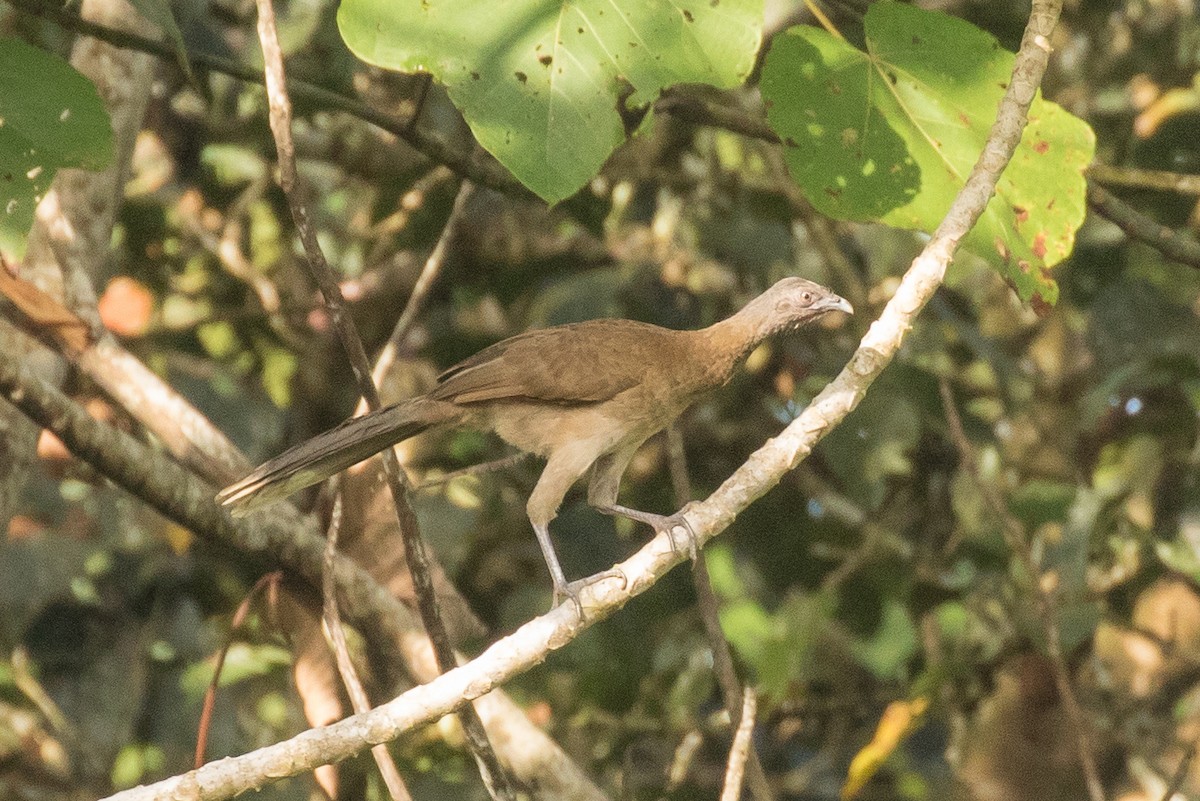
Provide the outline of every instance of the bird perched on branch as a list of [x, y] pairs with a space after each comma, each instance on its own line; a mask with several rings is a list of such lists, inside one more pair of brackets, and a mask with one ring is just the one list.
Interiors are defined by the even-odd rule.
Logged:
[[496, 343], [443, 372], [430, 393], [347, 421], [267, 462], [217, 496], [237, 514], [289, 496], [433, 426], [453, 425], [493, 432], [517, 449], [546, 458], [546, 465], [528, 501], [526, 509], [552, 578], [555, 604], [576, 594], [564, 576], [550, 538], [549, 528], [568, 489], [589, 470], [588, 503], [600, 511], [641, 521], [660, 531], [687, 524], [680, 518], [643, 512], [616, 504], [621, 477], [636, 451], [649, 437], [667, 426], [701, 395], [727, 383], [737, 365], [765, 338], [799, 328], [832, 311], [853, 312], [850, 303], [822, 286], [793, 276], [780, 281], [729, 318], [701, 330], [679, 331], [627, 320], [598, 320], [530, 331]]

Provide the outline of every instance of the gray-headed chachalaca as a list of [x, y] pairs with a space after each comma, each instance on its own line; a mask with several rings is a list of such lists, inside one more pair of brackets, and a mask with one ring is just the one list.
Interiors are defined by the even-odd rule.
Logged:
[[553, 580], [555, 602], [574, 596], [555, 555], [548, 528], [569, 488], [591, 469], [587, 501], [598, 510], [644, 522], [661, 531], [680, 523], [679, 519], [635, 510], [616, 504], [622, 475], [640, 445], [664, 428], [702, 394], [726, 384], [737, 364], [767, 337], [802, 326], [831, 311], [853, 312], [848, 302], [820, 285], [794, 277], [783, 279], [727, 319], [698, 331], [678, 331], [626, 320], [599, 320], [530, 331], [496, 343], [445, 371], [429, 393], [350, 420], [285, 452], [221, 492], [217, 499], [239, 512], [282, 498], [345, 469], [390, 446], [434, 426], [453, 425], [491, 431], [516, 448], [546, 458], [547, 463], [527, 503], [527, 511]]

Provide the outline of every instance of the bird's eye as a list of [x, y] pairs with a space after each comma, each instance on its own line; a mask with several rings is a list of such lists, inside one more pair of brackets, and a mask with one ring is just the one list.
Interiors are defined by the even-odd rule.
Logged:
[[801, 296], [804, 303], [806, 304], [811, 303], [812, 299], [812, 293], [805, 291], [807, 292], [803, 292]]

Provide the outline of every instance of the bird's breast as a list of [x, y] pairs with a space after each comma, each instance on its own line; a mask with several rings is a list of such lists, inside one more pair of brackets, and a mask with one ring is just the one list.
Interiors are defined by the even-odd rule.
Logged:
[[521, 450], [545, 457], [556, 451], [568, 448], [577, 448], [584, 444], [598, 456], [608, 452], [622, 441], [629, 428], [628, 422], [614, 417], [603, 408], [609, 403], [566, 406], [534, 402], [513, 401], [493, 404], [487, 412], [486, 426], [511, 445]]

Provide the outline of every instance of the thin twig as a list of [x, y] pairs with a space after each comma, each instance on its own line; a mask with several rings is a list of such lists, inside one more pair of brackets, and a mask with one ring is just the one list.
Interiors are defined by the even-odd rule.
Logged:
[[406, 125], [406, 131], [410, 134], [413, 132], [419, 120], [425, 105], [432, 82], [432, 74], [424, 72], [419, 74], [420, 86], [413, 100], [413, 109]]
[[668, 796], [678, 789], [686, 778], [699, 747], [703, 744], [704, 738], [699, 730], [692, 728], [686, 732], [675, 749], [668, 772], [668, 779], [664, 789], [664, 796]]
[[1174, 231], [1133, 208], [1093, 182], [1088, 187], [1087, 195], [1089, 204], [1096, 212], [1116, 225], [1131, 238], [1144, 243], [1157, 250], [1166, 258], [1194, 268], [1200, 268], [1200, 243], [1186, 233]]
[[770, 149], [764, 155], [771, 174], [787, 202], [792, 216], [803, 224], [810, 240], [820, 253], [831, 276], [836, 281], [835, 289], [846, 296], [856, 310], [867, 310], [869, 297], [864, 281], [836, 240], [833, 224], [830, 220], [816, 211], [789, 175], [782, 153], [779, 149]]
[[1174, 797], [1181, 789], [1188, 776], [1193, 761], [1196, 755], [1197, 748], [1200, 748], [1200, 740], [1193, 740], [1187, 747], [1181, 760], [1166, 787], [1161, 797], [1161, 801], [1172, 801]]
[[11, 680], [13, 684], [37, 709], [50, 725], [53, 731], [64, 739], [74, 741], [77, 745], [78, 733], [74, 726], [45, 688], [37, 679], [26, 647], [22, 645], [15, 648], [12, 653], [9, 664], [12, 673]]
[[1200, 195], [1200, 175], [1148, 169], [1126, 166], [1113, 166], [1094, 162], [1087, 170], [1087, 178], [1104, 184], [1169, 192], [1186, 195]]
[[398, 319], [390, 336], [376, 362], [372, 375], [375, 386], [381, 384], [400, 352], [406, 338], [423, 306], [425, 300], [442, 268], [450, 245], [460, 232], [465, 216], [465, 210], [475, 186], [468, 180], [464, 180], [458, 191], [450, 214], [439, 238], [429, 255], [415, 284], [403, 311]]
[[[340, 490], [335, 490], [333, 507], [327, 533], [327, 543], [324, 555], [323, 579], [322, 586], [324, 623], [330, 646], [334, 654], [338, 671], [346, 688], [354, 713], [360, 714], [369, 710], [371, 705], [349, 653], [337, 601], [337, 594], [334, 579], [334, 561], [337, 550], [337, 542], [341, 526], [343, 497]], [[370, 749], [392, 801], [411, 801], [411, 796], [401, 775], [385, 744], [377, 744]]]
[[1046, 650], [1061, 700], [1076, 734], [1077, 749], [1091, 801], [1104, 801], [1105, 796], [1090, 738], [1088, 725], [1071, 683], [1070, 674], [1063, 651], [1056, 615], [1056, 604], [1051, 592], [1044, 588], [1040, 580], [1042, 572], [1033, 554], [1024, 525], [1014, 516], [998, 490], [982, 476], [974, 447], [966, 435], [948, 379], [939, 376], [939, 390], [951, 438], [959, 452], [961, 460], [995, 519], [999, 521], [1007, 546], [1018, 559], [1028, 577], [1036, 611], [1046, 640]]
[[721, 801], [738, 801], [741, 795], [742, 781], [747, 761], [747, 756], [753, 753], [751, 737], [756, 717], [756, 698], [753, 688], [746, 687], [740, 713], [740, 721], [736, 729], [729, 755], [722, 793], [720, 797]]
[[373, 238], [383, 238], [396, 235], [407, 227], [413, 214], [424, 206], [429, 195], [438, 185], [454, 178], [456, 173], [443, 165], [438, 165], [416, 179], [406, 190], [396, 204], [396, 210], [371, 225], [365, 236]]
[[775, 144], [780, 144], [781, 140], [762, 115], [751, 115], [740, 109], [712, 101], [692, 91], [670, 89], [662, 93], [661, 97], [654, 105], [655, 114], [666, 113], [688, 122], [717, 128]]
[[200, 718], [197, 728], [197, 740], [194, 755], [194, 767], [198, 769], [205, 763], [208, 735], [210, 729], [216, 694], [224, 664], [234, 640], [234, 636], [243, 625], [249, 613], [252, 603], [260, 592], [269, 585], [273, 589], [282, 578], [282, 571], [274, 571], [260, 577], [240, 603], [231, 621], [228, 635], [217, 657], [212, 676], [204, 696]]
[[[713, 658], [713, 668], [731, 724], [736, 730], [741, 724], [740, 716], [743, 702], [743, 690], [733, 660], [730, 646], [720, 623], [718, 600], [712, 584], [703, 549], [698, 549], [691, 569], [697, 601], [697, 606]], [[666, 430], [669, 471], [677, 505], [681, 507], [692, 500], [693, 496], [682, 435], [677, 424]], [[775, 795], [768, 781], [757, 752], [751, 749], [749, 756], [749, 779], [751, 791], [758, 801], [773, 801]]]
[[[371, 410], [379, 409], [381, 404], [361, 339], [349, 314], [337, 280], [326, 260], [304, 202], [300, 199], [294, 148], [291, 133], [291, 103], [287, 93], [282, 55], [277, 36], [272, 0], [256, 0], [258, 16], [257, 30], [263, 52], [270, 125], [277, 148], [281, 187], [286, 197], [314, 279], [321, 291], [332, 322], [344, 348], [361, 395]], [[389, 448], [382, 452], [382, 466], [392, 497], [421, 618], [431, 642], [440, 671], [448, 671], [458, 663], [438, 606], [429, 560], [415, 516], [407, 497], [408, 483], [394, 451]], [[494, 799], [515, 799], [515, 792], [490, 743], [486, 732], [473, 706], [465, 705], [458, 713], [470, 749], [477, 762], [484, 784]]]
[[836, 27], [827, 16], [813, 0], [804, 0], [804, 5], [824, 29], [833, 36], [842, 41], [845, 41], [845, 37]]
[[885, 534], [884, 528], [873, 521], [868, 521], [861, 526], [862, 538], [858, 546], [846, 554], [840, 563], [823, 577], [821, 584], [822, 591], [827, 594], [834, 593], [872, 559], [877, 556], [882, 547]]
[[269, 179], [264, 175], [254, 179], [229, 209], [219, 235], [207, 229], [200, 214], [180, 207], [179, 212], [185, 228], [192, 234], [203, 249], [209, 252], [230, 275], [248, 286], [257, 298], [262, 312], [272, 329], [281, 340], [297, 350], [302, 350], [303, 344], [298, 336], [289, 327], [282, 312], [282, 302], [276, 284], [260, 272], [243, 251], [240, 243], [241, 227], [238, 217], [241, 212], [237, 207], [245, 204], [248, 198], [259, 196], [265, 189]]
[[414, 488], [418, 490], [423, 490], [443, 485], [458, 478], [483, 474], [506, 469], [532, 457], [528, 453], [520, 452], [508, 456], [459, 469], [435, 476], [426, 478], [416, 484]]

